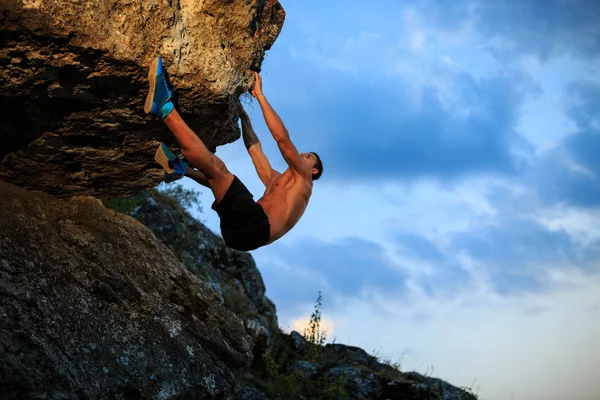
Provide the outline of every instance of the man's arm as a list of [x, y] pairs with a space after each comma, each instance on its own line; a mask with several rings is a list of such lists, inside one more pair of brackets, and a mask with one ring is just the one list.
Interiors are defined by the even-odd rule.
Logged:
[[280, 174], [272, 168], [269, 161], [263, 152], [260, 142], [253, 129], [248, 115], [241, 104], [239, 106], [239, 115], [241, 120], [243, 141], [250, 155], [258, 175], [262, 182], [267, 186], [274, 174]]
[[259, 74], [255, 72], [255, 84], [251, 94], [257, 99], [260, 106], [266, 123], [273, 137], [276, 141], [284, 159], [293, 171], [303, 175], [311, 174], [306, 164], [303, 160], [295, 146], [290, 139], [289, 134], [281, 119], [273, 109], [268, 102], [262, 91], [262, 80]]

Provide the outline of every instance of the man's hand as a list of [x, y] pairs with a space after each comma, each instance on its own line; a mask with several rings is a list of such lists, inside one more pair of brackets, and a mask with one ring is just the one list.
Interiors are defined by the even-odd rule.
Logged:
[[254, 72], [255, 77], [255, 81], [254, 86], [251, 91], [251, 95], [256, 98], [263, 96], [262, 87], [262, 79], [260, 75], [256, 72]]

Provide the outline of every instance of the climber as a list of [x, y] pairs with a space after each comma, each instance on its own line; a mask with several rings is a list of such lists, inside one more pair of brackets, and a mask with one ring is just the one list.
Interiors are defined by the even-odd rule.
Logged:
[[263, 196], [255, 202], [252, 195], [241, 181], [228, 170], [222, 160], [208, 150], [202, 141], [185, 123], [171, 101], [171, 93], [163, 73], [162, 61], [159, 56], [152, 63], [149, 74], [150, 90], [145, 103], [144, 111], [162, 119], [175, 137], [184, 156], [193, 168], [189, 168], [185, 162], [173, 155], [163, 143], [157, 150], [155, 158], [173, 178], [186, 176], [211, 189], [215, 199], [211, 207], [220, 217], [221, 232], [227, 246], [240, 251], [249, 251], [271, 243], [280, 238], [293, 227], [304, 213], [312, 193], [313, 181], [321, 177], [323, 166], [317, 153], [299, 153], [290, 139], [288, 132], [280, 118], [271, 107], [262, 91], [262, 78], [255, 72], [255, 83], [251, 91], [252, 96], [258, 101], [267, 125], [289, 167], [282, 174], [272, 168], [250, 123], [249, 118], [240, 103], [239, 108], [244, 142], [260, 179], [266, 187]]

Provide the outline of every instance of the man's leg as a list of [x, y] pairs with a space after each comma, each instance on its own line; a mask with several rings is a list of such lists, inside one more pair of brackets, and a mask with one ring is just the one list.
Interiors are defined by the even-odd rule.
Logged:
[[202, 185], [210, 188], [208, 180], [204, 174], [195, 169], [191, 168], [187, 168], [185, 173], [185, 177], [186, 176], [192, 179], [198, 183]]
[[[216, 201], [218, 204], [222, 199], [233, 181], [234, 177], [227, 169], [223, 161], [209, 151], [201, 140], [189, 127], [183, 120], [177, 111], [174, 108], [163, 120], [174, 135], [179, 144], [183, 154], [190, 164], [197, 169], [204, 176], [206, 184], [198, 182], [212, 189]], [[195, 177], [202, 179], [197, 173]], [[195, 180], [194, 176], [189, 176]]]
[[150, 84], [150, 89], [143, 109], [147, 113], [161, 118], [174, 135], [180, 146], [183, 154], [193, 167], [197, 168], [206, 179], [207, 186], [211, 188], [217, 203], [221, 201], [233, 181], [234, 177], [227, 169], [223, 162], [209, 151], [204, 144], [189, 127], [174, 108], [171, 99], [171, 92], [165, 79], [161, 58], [157, 57], [151, 64], [148, 76]]

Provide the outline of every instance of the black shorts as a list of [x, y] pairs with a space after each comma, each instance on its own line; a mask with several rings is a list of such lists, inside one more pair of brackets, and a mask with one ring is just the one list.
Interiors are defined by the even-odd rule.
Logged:
[[240, 251], [246, 251], [253, 250], [264, 245], [269, 241], [270, 235], [270, 224], [268, 218], [261, 205], [255, 202], [252, 195], [241, 181], [234, 175], [234, 179], [222, 200], [217, 205], [215, 201], [211, 207], [219, 215], [220, 219], [221, 234], [227, 246]]

